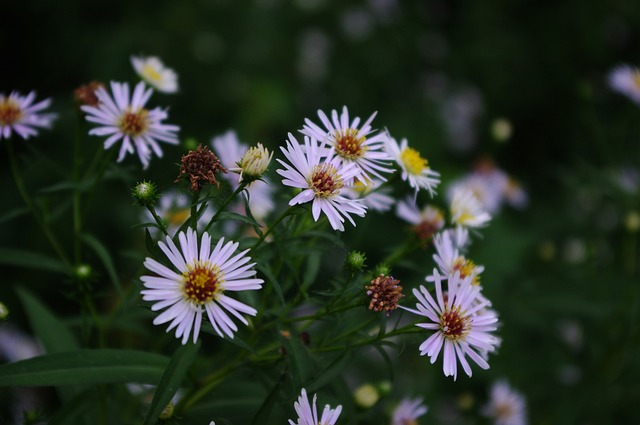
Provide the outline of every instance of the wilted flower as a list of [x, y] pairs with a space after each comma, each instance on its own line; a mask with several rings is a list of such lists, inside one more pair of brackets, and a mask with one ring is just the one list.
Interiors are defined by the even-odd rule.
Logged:
[[143, 81], [137, 84], [131, 97], [128, 83], [111, 82], [112, 98], [104, 87], [96, 88], [95, 93], [99, 100], [98, 106], [80, 106], [86, 115], [88, 121], [98, 124], [100, 126], [89, 131], [89, 135], [109, 136], [104, 143], [105, 149], [109, 149], [118, 141], [122, 139], [122, 143], [117, 161], [122, 161], [127, 153], [137, 152], [139, 158], [145, 170], [153, 153], [162, 158], [163, 153], [157, 141], [177, 145], [179, 142], [176, 133], [180, 127], [161, 123], [168, 116], [167, 112], [158, 108], [149, 110], [144, 107], [153, 92], [152, 88], [147, 89]]
[[312, 405], [309, 403], [306, 390], [303, 388], [297, 402], [294, 403], [294, 407], [298, 416], [297, 422], [289, 421], [289, 425], [334, 425], [338, 419], [342, 410], [342, 406], [340, 405], [333, 410], [329, 405], [326, 404], [319, 420], [318, 417], [316, 405], [317, 395], [314, 394]]
[[144, 264], [146, 268], [160, 276], [142, 276], [141, 279], [146, 289], [141, 291], [144, 300], [153, 302], [152, 311], [166, 309], [153, 320], [154, 325], [170, 322], [167, 332], [176, 327], [176, 337], [182, 337], [182, 344], [186, 344], [193, 329], [193, 342], [197, 340], [205, 311], [213, 328], [219, 336], [232, 338], [238, 329], [227, 313], [229, 313], [247, 326], [248, 322], [240, 313], [255, 315], [257, 310], [226, 295], [227, 291], [259, 290], [264, 280], [252, 277], [256, 274], [250, 257], [246, 256], [248, 249], [236, 254], [239, 243], [230, 242], [224, 243], [224, 238], [220, 239], [213, 250], [211, 250], [211, 236], [204, 232], [199, 245], [197, 233], [191, 228], [185, 233], [179, 232], [180, 250], [174, 243], [171, 237], [167, 237], [165, 241], [157, 244], [173, 265], [173, 270], [151, 258], [146, 258]]
[[166, 67], [159, 58], [153, 56], [147, 57], [143, 57], [131, 56], [131, 62], [136, 72], [141, 78], [160, 92], [169, 93], [174, 93], [178, 91], [177, 77], [176, 73], [171, 69]]
[[624, 64], [613, 69], [608, 76], [608, 82], [611, 89], [627, 96], [636, 103], [640, 104], [640, 70], [639, 68]]
[[419, 398], [412, 399], [404, 398], [393, 411], [391, 425], [418, 425], [417, 418], [425, 414], [428, 410], [427, 406], [423, 404], [423, 400]]
[[381, 274], [371, 281], [369, 285], [365, 286], [366, 292], [371, 299], [369, 306], [369, 309], [378, 312], [382, 311], [389, 312], [397, 309], [399, 300], [404, 296], [402, 292], [403, 287], [399, 285], [400, 280], [396, 279], [391, 276], [386, 276]]
[[226, 173], [227, 171], [222, 165], [216, 155], [206, 146], [200, 145], [194, 150], [190, 151], [187, 155], [182, 155], [181, 162], [180, 172], [176, 181], [177, 183], [183, 177], [187, 177], [190, 182], [190, 189], [195, 192], [200, 191], [205, 183], [220, 186], [216, 179], [215, 175], [219, 173]]
[[94, 107], [98, 105], [99, 100], [96, 94], [96, 89], [104, 87], [103, 84], [97, 81], [92, 81], [87, 84], [81, 86], [74, 90], [74, 99], [77, 105], [81, 106], [85, 105]]
[[526, 425], [528, 421], [526, 417], [526, 403], [524, 397], [518, 392], [512, 389], [506, 381], [501, 380], [493, 384], [490, 391], [490, 399], [487, 405], [482, 408], [482, 414], [493, 419], [494, 425]]
[[36, 128], [49, 128], [56, 115], [49, 113], [45, 114], [39, 113], [50, 105], [51, 100], [47, 99], [34, 104], [36, 93], [33, 91], [24, 97], [14, 90], [9, 96], [5, 96], [4, 93], [0, 93], [0, 138], [10, 139], [13, 130], [24, 139], [38, 134]]

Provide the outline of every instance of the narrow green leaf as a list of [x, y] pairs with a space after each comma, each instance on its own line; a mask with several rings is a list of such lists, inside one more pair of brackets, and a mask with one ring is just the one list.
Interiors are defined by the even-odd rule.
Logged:
[[278, 280], [272, 271], [268, 263], [264, 262], [259, 262], [256, 267], [259, 271], [265, 275], [267, 279], [266, 284], [271, 284], [275, 291], [282, 306], [286, 304], [281, 286]]
[[314, 392], [328, 384], [334, 380], [336, 376], [343, 372], [348, 363], [351, 359], [351, 351], [344, 351], [343, 353], [326, 367], [317, 375], [317, 379], [310, 385], [307, 385], [306, 389], [308, 393]]
[[315, 280], [319, 271], [320, 266], [321, 254], [317, 252], [310, 254], [307, 258], [307, 263], [305, 268], [305, 272], [303, 277], [303, 281], [301, 287], [302, 292], [307, 290], [307, 289]]
[[111, 257], [108, 251], [104, 245], [98, 240], [92, 236], [88, 234], [82, 235], [82, 239], [89, 247], [93, 249], [103, 264], [119, 296], [123, 298], [123, 292]]
[[21, 207], [12, 210], [0, 216], [0, 224], [5, 223], [3, 222], [9, 221], [15, 218], [28, 213], [29, 209], [25, 207]]
[[255, 220], [243, 215], [237, 213], [231, 212], [222, 212], [217, 217], [218, 221], [229, 220], [237, 221], [245, 223], [255, 227], [260, 227], [260, 224], [255, 221]]
[[178, 348], [175, 352], [166, 368], [158, 385], [152, 401], [144, 421], [144, 425], [154, 424], [163, 410], [167, 405], [178, 389], [188, 369], [193, 362], [199, 349], [200, 344], [189, 343]]
[[389, 378], [392, 382], [394, 379], [394, 366], [389, 356], [383, 347], [381, 345], [383, 344], [373, 344], [373, 348], [375, 348], [381, 356], [385, 362], [389, 374]]
[[102, 350], [78, 350], [41, 356], [6, 364], [0, 366], [0, 386], [53, 386], [78, 384], [121, 383], [133, 382], [154, 384], [158, 382], [169, 360], [166, 356], [134, 350], [100, 349]]
[[308, 382], [313, 373], [313, 361], [307, 349], [303, 346], [297, 333], [291, 332], [290, 338], [282, 337], [281, 339], [287, 353], [286, 358], [289, 363], [294, 387], [301, 388]]
[[30, 251], [0, 247], [0, 264], [5, 264], [19, 267], [23, 267], [59, 273], [66, 273], [67, 270], [62, 262], [54, 258], [41, 254]]
[[58, 317], [57, 317], [42, 303], [33, 295], [28, 291], [22, 288], [16, 288], [17, 294], [22, 302], [33, 331], [43, 345], [47, 353], [51, 354], [60, 352], [76, 350], [80, 348], [76, 339], [72, 333]]
[[269, 423], [269, 419], [274, 405], [277, 400], [281, 387], [285, 379], [286, 374], [282, 374], [258, 410], [251, 423], [251, 425], [260, 425], [264, 424]]

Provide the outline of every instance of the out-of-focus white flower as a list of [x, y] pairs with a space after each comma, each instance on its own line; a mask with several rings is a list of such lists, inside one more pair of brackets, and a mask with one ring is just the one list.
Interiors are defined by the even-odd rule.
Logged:
[[149, 257], [144, 262], [145, 267], [159, 276], [144, 275], [141, 279], [146, 289], [141, 291], [144, 300], [153, 302], [152, 311], [165, 310], [152, 321], [156, 325], [171, 322], [166, 332], [176, 328], [176, 337], [182, 337], [182, 344], [186, 344], [193, 330], [193, 342], [197, 341], [202, 322], [203, 313], [206, 313], [213, 328], [218, 335], [232, 338], [238, 329], [227, 313], [229, 313], [247, 326], [248, 322], [240, 313], [256, 316], [257, 310], [226, 295], [227, 291], [259, 290], [264, 281], [253, 277], [257, 272], [253, 269], [254, 263], [248, 263], [252, 260], [247, 255], [248, 249], [236, 254], [239, 244], [230, 241], [225, 244], [223, 237], [211, 250], [211, 236], [204, 232], [199, 245], [197, 233], [189, 227], [186, 234], [182, 231], [178, 235], [180, 250], [174, 243], [171, 237], [167, 237], [165, 242], [158, 242], [160, 248], [171, 262], [175, 271]]
[[423, 400], [419, 398], [412, 399], [404, 398], [393, 411], [391, 425], [418, 425], [417, 419], [428, 411], [428, 407], [423, 404]]
[[373, 210], [381, 212], [386, 212], [392, 207], [396, 200], [390, 195], [391, 191], [391, 187], [382, 186], [383, 182], [379, 180], [375, 179], [364, 183], [359, 180], [355, 180], [352, 186], [345, 190], [345, 195], [352, 199], [361, 199], [365, 205]]
[[427, 159], [423, 158], [418, 151], [408, 146], [408, 139], [402, 139], [400, 145], [393, 137], [388, 137], [385, 146], [387, 152], [396, 162], [400, 167], [402, 171], [402, 179], [409, 182], [410, 187], [414, 188], [416, 193], [421, 189], [427, 189], [432, 197], [436, 194], [435, 189], [440, 182], [440, 174], [429, 167]]
[[509, 140], [511, 136], [512, 132], [512, 127], [510, 122], [505, 118], [500, 117], [494, 120], [491, 125], [491, 133], [494, 139], [499, 142], [505, 142]]
[[490, 399], [487, 405], [482, 408], [482, 414], [492, 419], [495, 425], [526, 425], [528, 421], [526, 417], [526, 403], [524, 397], [518, 392], [512, 389], [506, 381], [501, 380], [494, 383], [491, 388], [490, 393]]
[[457, 377], [457, 364], [459, 361], [468, 377], [472, 375], [472, 370], [466, 358], [468, 356], [483, 369], [488, 369], [489, 365], [480, 353], [493, 351], [497, 339], [491, 334], [497, 329], [498, 318], [489, 310], [484, 308], [490, 304], [488, 300], [479, 297], [480, 287], [472, 284], [471, 276], [461, 279], [458, 271], [447, 279], [448, 291], [444, 292], [442, 288], [443, 277], [434, 269], [433, 278], [435, 285], [436, 297], [435, 299], [423, 285], [413, 291], [418, 301], [416, 310], [400, 306], [407, 311], [429, 318], [429, 322], [416, 324], [420, 327], [435, 332], [418, 347], [421, 355], [428, 355], [432, 364], [436, 361], [440, 352], [443, 351], [443, 369], [445, 376], [453, 376], [455, 381]]
[[13, 130], [24, 139], [38, 134], [37, 128], [49, 128], [56, 115], [51, 113], [40, 113], [51, 104], [51, 99], [46, 99], [34, 104], [36, 93], [33, 91], [24, 97], [15, 91], [6, 96], [4, 93], [0, 93], [0, 138], [10, 139]]
[[[348, 108], [344, 106], [340, 117], [335, 109], [331, 113], [331, 119], [322, 111], [318, 110], [318, 116], [325, 128], [323, 129], [307, 118], [303, 127], [299, 132], [323, 144], [327, 144], [334, 149], [335, 157], [345, 164], [353, 164], [359, 172], [355, 177], [365, 183], [369, 180], [376, 178], [385, 181], [386, 179], [379, 173], [389, 173], [394, 171], [390, 167], [391, 159], [384, 149], [388, 136], [386, 132], [377, 132], [370, 126], [377, 113], [373, 113], [362, 126], [359, 126], [360, 118], [356, 117], [350, 122]], [[352, 181], [345, 181], [347, 185]]]
[[158, 57], [151, 56], [147, 57], [139, 56], [131, 56], [131, 62], [137, 74], [150, 85], [160, 92], [169, 93], [174, 93], [178, 91], [177, 74], [171, 69], [166, 67]]
[[470, 277], [473, 285], [480, 285], [480, 275], [484, 270], [484, 266], [474, 264], [472, 261], [459, 254], [458, 249], [452, 240], [449, 232], [442, 232], [434, 236], [434, 243], [436, 252], [433, 257], [441, 272], [445, 275], [452, 275], [459, 271], [460, 278]]
[[424, 208], [419, 209], [414, 199], [409, 197], [399, 202], [396, 207], [396, 213], [398, 217], [413, 225], [412, 229], [421, 241], [426, 242], [430, 240], [434, 234], [440, 230], [444, 225], [444, 217], [442, 212], [439, 208], [427, 204]]
[[608, 82], [611, 89], [620, 93], [628, 97], [636, 103], [640, 105], [640, 69], [629, 65], [623, 64], [611, 70], [608, 76]]
[[482, 95], [476, 88], [467, 86], [460, 88], [453, 92], [448, 94], [442, 105], [441, 113], [447, 134], [449, 143], [451, 147], [458, 151], [464, 152], [468, 152], [475, 146], [477, 139], [476, 121], [482, 114], [484, 109]]
[[354, 393], [354, 398], [357, 405], [364, 408], [370, 408], [378, 402], [380, 395], [376, 387], [370, 384], [364, 384], [357, 388]]
[[95, 93], [99, 100], [97, 107], [85, 105], [80, 107], [87, 114], [86, 119], [100, 126], [89, 131], [89, 135], [109, 136], [104, 143], [105, 149], [110, 149], [117, 141], [122, 140], [122, 144], [119, 152], [118, 162], [122, 161], [127, 153], [137, 152], [139, 159], [146, 170], [153, 152], [160, 158], [163, 153], [157, 141], [178, 145], [179, 141], [175, 133], [179, 131], [179, 126], [165, 124], [161, 122], [168, 117], [167, 112], [158, 108], [151, 110], [146, 109], [145, 105], [154, 91], [150, 88], [146, 88], [144, 82], [137, 83], [131, 97], [128, 83], [111, 82], [112, 97], [104, 87], [97, 88]]
[[317, 396], [315, 393], [312, 402], [310, 405], [307, 395], [306, 390], [303, 388], [300, 395], [294, 405], [295, 410], [298, 416], [297, 422], [289, 421], [289, 425], [334, 425], [338, 419], [342, 410], [342, 406], [340, 405], [333, 410], [329, 405], [325, 405], [324, 409], [320, 418], [318, 418], [316, 404]]
[[10, 362], [14, 362], [38, 356], [45, 353], [35, 338], [17, 329], [9, 324], [0, 325], [0, 359], [4, 359]]
[[486, 226], [491, 219], [491, 215], [486, 211], [470, 189], [463, 187], [459, 187], [452, 190], [450, 210], [451, 214], [451, 220], [453, 224], [470, 228], [476, 228]]
[[[360, 172], [354, 163], [345, 163], [333, 156], [333, 148], [326, 154], [321, 154], [321, 149], [317, 144], [316, 140], [305, 136], [305, 143], [302, 147], [290, 132], [288, 141], [281, 149], [289, 163], [276, 159], [284, 168], [276, 171], [285, 178], [282, 181], [284, 185], [302, 189], [300, 193], [290, 200], [289, 205], [293, 205], [312, 202], [312, 214], [315, 221], [317, 221], [321, 213], [325, 214], [334, 230], [344, 231], [344, 222], [345, 218], [355, 226], [351, 213], [363, 217], [366, 211], [366, 207], [361, 201], [348, 198], [345, 194], [345, 181], [351, 181]], [[326, 155], [325, 161], [320, 160]]]

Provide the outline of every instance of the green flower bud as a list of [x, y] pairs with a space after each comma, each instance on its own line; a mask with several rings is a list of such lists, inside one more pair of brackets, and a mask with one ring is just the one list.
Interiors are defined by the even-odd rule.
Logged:
[[9, 310], [8, 309], [4, 303], [0, 302], [0, 320], [3, 320], [7, 318], [9, 314]]
[[365, 253], [357, 251], [352, 251], [348, 253], [346, 261], [348, 267], [354, 271], [362, 271], [365, 266], [366, 257]]
[[158, 198], [158, 194], [156, 186], [153, 182], [143, 180], [142, 182], [138, 182], [134, 187], [132, 191], [132, 195], [135, 201], [135, 203], [141, 206], [146, 206], [154, 204]]

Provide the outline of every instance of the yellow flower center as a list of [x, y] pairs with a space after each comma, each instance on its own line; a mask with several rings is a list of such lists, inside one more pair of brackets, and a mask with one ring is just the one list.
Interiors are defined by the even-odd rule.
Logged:
[[146, 64], [143, 68], [142, 71], [142, 75], [143, 75], [149, 80], [154, 81], [156, 82], [161, 81], [162, 77], [160, 73], [152, 66], [150, 64]]
[[326, 163], [324, 164], [319, 164], [314, 166], [310, 184], [315, 193], [315, 197], [326, 198], [338, 193], [343, 186], [343, 182], [338, 173], [337, 169], [332, 164]]
[[440, 317], [439, 326], [440, 326], [440, 330], [444, 337], [454, 342], [465, 338], [469, 332], [471, 327], [471, 320], [468, 316], [461, 314], [459, 307], [452, 310], [445, 310]]
[[14, 124], [20, 120], [22, 116], [22, 111], [20, 107], [14, 101], [10, 99], [6, 99], [0, 103], [0, 125], [10, 125]]
[[466, 277], [473, 276], [472, 281], [472, 285], [479, 285], [480, 281], [479, 274], [475, 273], [476, 269], [476, 265], [472, 261], [460, 256], [455, 259], [453, 267], [453, 272], [458, 271], [460, 272], [460, 278], [464, 278]]
[[165, 214], [164, 218], [167, 223], [171, 225], [176, 226], [183, 224], [190, 216], [190, 208], [184, 208], [182, 209], [177, 209], [169, 212]]
[[364, 136], [360, 136], [357, 129], [350, 128], [346, 130], [336, 130], [335, 135], [335, 149], [339, 156], [347, 159], [354, 160], [363, 157], [367, 150], [367, 148], [362, 146], [362, 145], [366, 139]]
[[428, 168], [428, 161], [420, 156], [419, 152], [414, 149], [407, 147], [400, 154], [400, 159], [409, 173], [415, 175], [420, 175], [425, 168]]
[[127, 135], [132, 136], [137, 136], [144, 133], [148, 129], [149, 125], [148, 112], [146, 109], [141, 109], [133, 113], [131, 110], [126, 110], [121, 117], [119, 122], [119, 126], [122, 132]]
[[632, 79], [634, 84], [637, 89], [640, 89], [640, 70], [634, 70], [632, 74]]
[[183, 272], [182, 276], [183, 280], [183, 291], [185, 298], [195, 304], [203, 305], [211, 301], [224, 291], [223, 287], [224, 279], [219, 267], [207, 261], [202, 262], [198, 260], [193, 264], [187, 264], [187, 271]]

